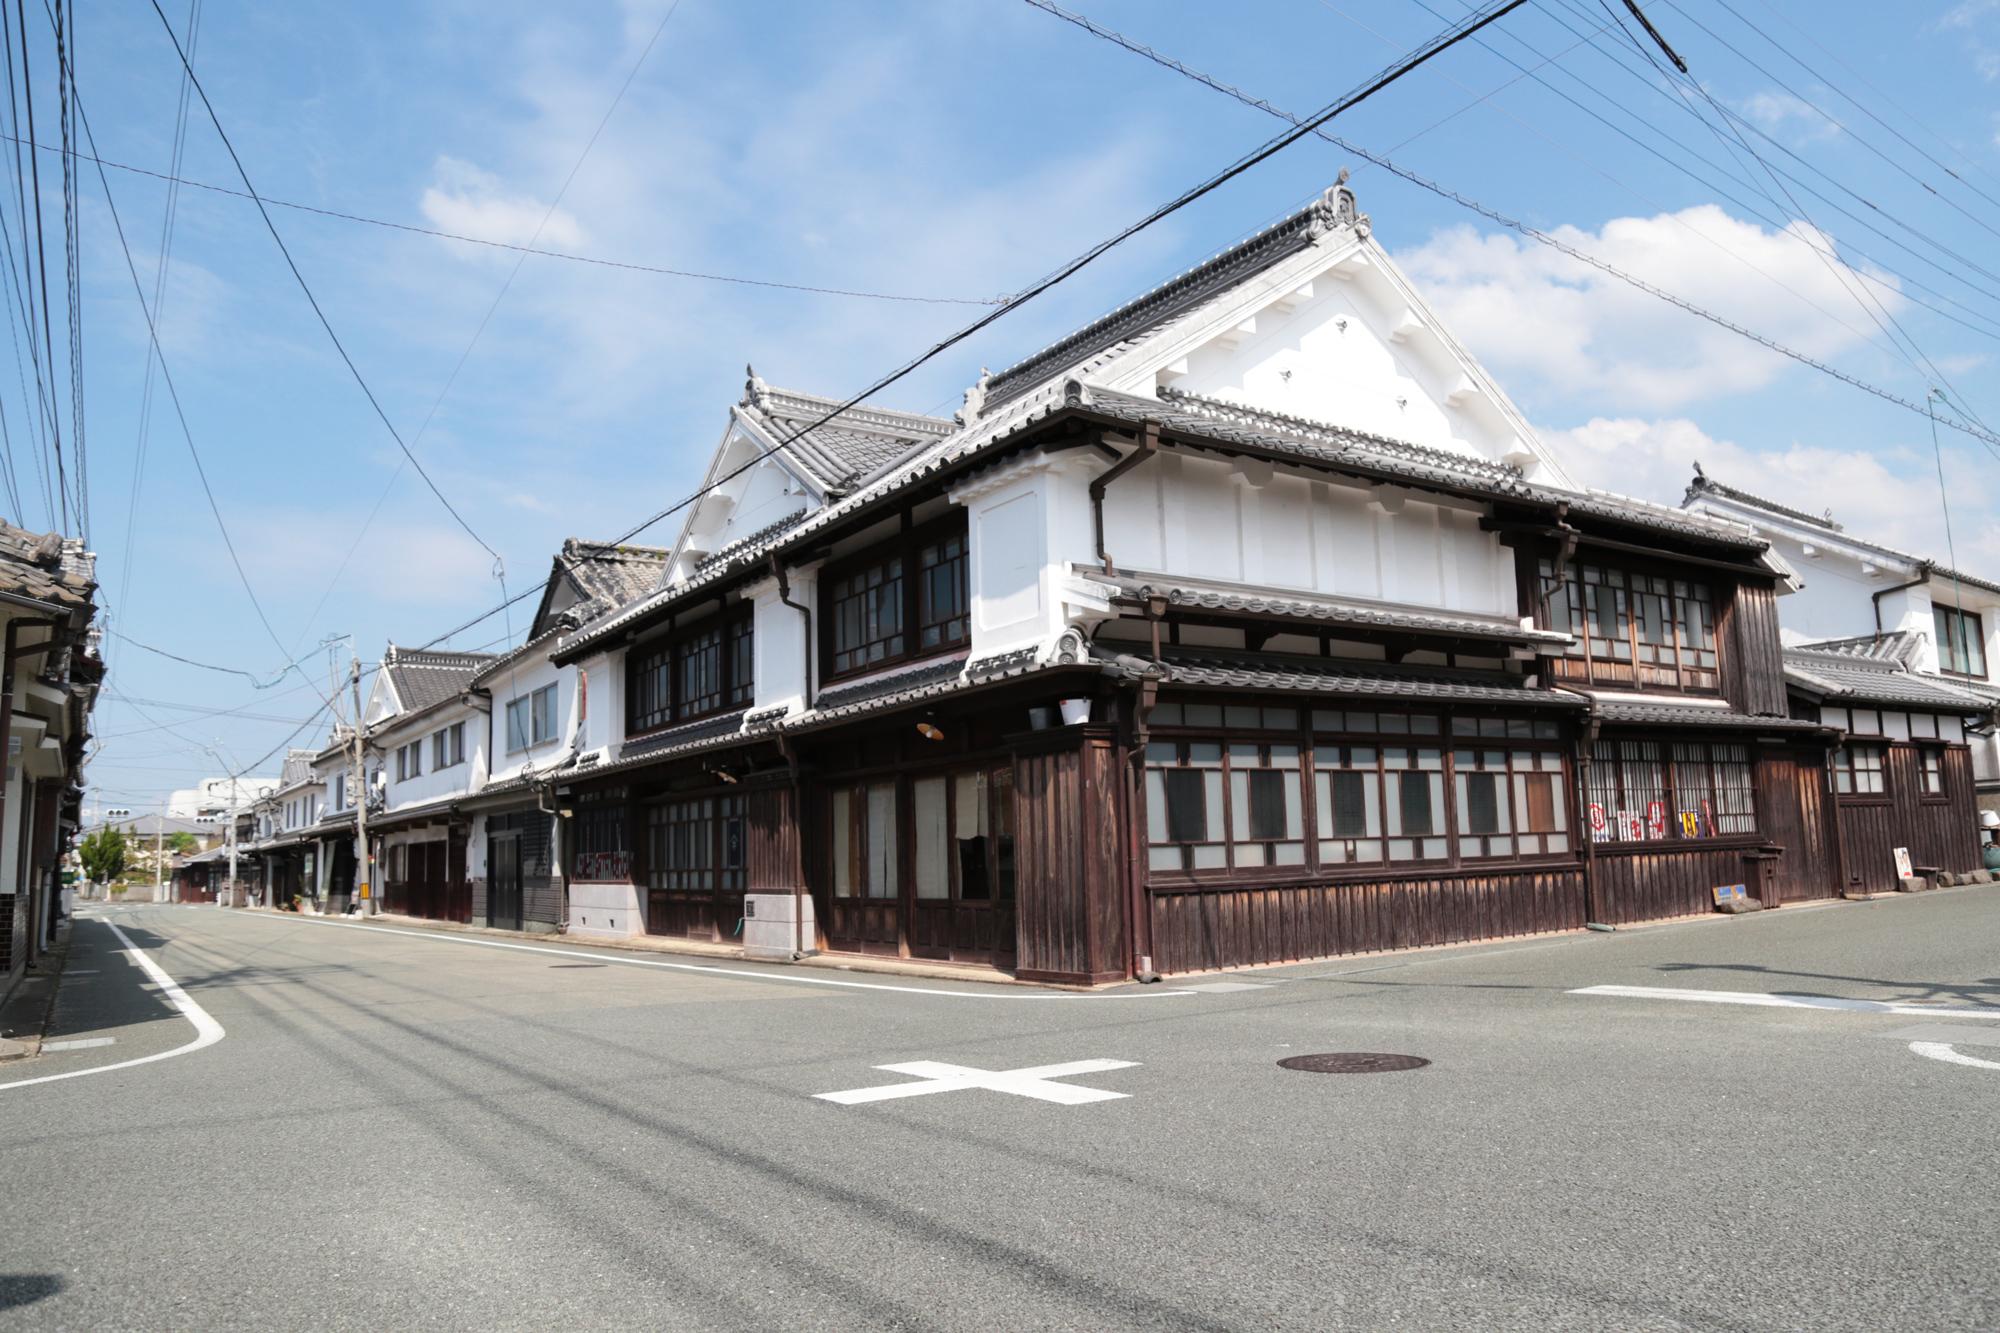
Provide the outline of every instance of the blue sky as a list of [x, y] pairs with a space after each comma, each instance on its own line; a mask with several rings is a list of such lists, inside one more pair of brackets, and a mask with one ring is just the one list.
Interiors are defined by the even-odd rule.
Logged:
[[[1869, 288], [1972, 408], [2000, 423], [1992, 341], [2000, 335], [2000, 0], [1900, 5], [1762, 0], [1657, 0], [1647, 10], [1711, 96], [1769, 134], [1759, 151], [1824, 195], [1782, 196], [1759, 168], [1685, 112], [1594, 0], [1537, 0], [1339, 120], [1344, 137], [1873, 384], [1921, 400], [1931, 375], [1896, 352], [1818, 246], [1832, 247], [1874, 276]], [[1015, 290], [1276, 132], [1277, 122], [1014, 0], [825, 6], [682, 0], [543, 231], [541, 246], [607, 259], [810, 286], [973, 301]], [[194, 188], [180, 192], [160, 333], [194, 440], [283, 653], [260, 626], [228, 561], [171, 410], [156, 403], [133, 505], [147, 339], [101, 190], [87, 167], [80, 223], [92, 538], [115, 630], [156, 648], [270, 677], [295, 653], [325, 688], [328, 636], [348, 634], [365, 661], [390, 641], [418, 644], [501, 600], [489, 559], [410, 472], [319, 328], [250, 203]], [[383, 407], [476, 532], [504, 556], [510, 593], [540, 581], [564, 536], [613, 536], [696, 485], [750, 361], [771, 383], [847, 395], [978, 313], [978, 306], [825, 296], [530, 257], [474, 345], [473, 335], [515, 263], [509, 252], [277, 207], [272, 216]], [[1928, 423], [1636, 293], [1333, 147], [1309, 139], [1192, 206], [896, 387], [891, 405], [948, 412], [983, 363], [1000, 367], [1298, 205], [1346, 167], [1380, 238], [1574, 468], [1593, 483], [1674, 502], [1696, 457], [1717, 477], [1838, 515], [1857, 531], [1945, 555]], [[431, 0], [305, 7], [206, 0], [195, 64], [259, 191], [276, 200], [517, 243], [527, 242], [669, 5], [656, 0], [570, 6]], [[1466, 11], [1456, 0], [1268, 0], [1224, 7], [1074, 0], [1091, 18], [1288, 110], [1316, 111]], [[205, 744], [244, 764], [279, 743], [319, 702], [296, 675], [270, 688], [165, 660], [115, 638], [91, 778], [103, 804], [141, 805], [218, 767]], [[171, 163], [180, 67], [149, 5], [87, 9], [76, 45], [80, 97], [105, 158], [160, 172]], [[1993, 452], [1946, 434], [1956, 553], [1966, 566], [2000, 573]], [[159, 260], [166, 185], [115, 169], [110, 185], [148, 291]], [[234, 168], [196, 105], [180, 174], [234, 187]], [[455, 640], [481, 647], [520, 631], [532, 602]], [[18, 449], [27, 427], [0, 375]], [[179, 28], [187, 0], [162, 0]]]

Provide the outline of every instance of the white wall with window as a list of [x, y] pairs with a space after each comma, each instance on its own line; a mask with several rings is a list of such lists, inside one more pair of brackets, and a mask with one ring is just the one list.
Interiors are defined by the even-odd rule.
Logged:
[[384, 813], [474, 792], [483, 785], [487, 718], [482, 708], [459, 698], [419, 713], [399, 716], [370, 737], [370, 748], [379, 752], [386, 779]]
[[[581, 664], [588, 692], [579, 696], [579, 664], [558, 667], [548, 660], [547, 652], [538, 650], [484, 677], [479, 685], [491, 695], [492, 753], [488, 765], [489, 783], [508, 781], [531, 768], [537, 772], [552, 770], [581, 748], [579, 702], [595, 725], [620, 728], [619, 722], [607, 720], [607, 714], [622, 717], [625, 701], [598, 657]], [[623, 729], [609, 733], [603, 743], [615, 750]]]

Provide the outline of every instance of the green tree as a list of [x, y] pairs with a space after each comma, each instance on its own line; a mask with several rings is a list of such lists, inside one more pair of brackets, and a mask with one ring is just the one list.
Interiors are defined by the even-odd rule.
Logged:
[[194, 835], [185, 831], [176, 831], [165, 838], [165, 847], [167, 851], [177, 854], [191, 854], [199, 848], [199, 842]]
[[85, 871], [91, 880], [101, 883], [114, 879], [125, 870], [127, 862], [127, 844], [124, 834], [118, 828], [99, 828], [84, 838], [79, 849]]

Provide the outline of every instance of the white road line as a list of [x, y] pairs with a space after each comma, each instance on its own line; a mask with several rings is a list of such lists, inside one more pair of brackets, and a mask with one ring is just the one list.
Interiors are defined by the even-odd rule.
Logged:
[[40, 1049], [44, 1053], [94, 1048], [113, 1045], [116, 1039], [111, 1037], [97, 1037], [93, 1038], [69, 1039], [43, 1042]]
[[2000, 1007], [1980, 1007], [1960, 1008], [1793, 994], [1720, 991], [1611, 985], [1602, 985], [1571, 990], [1568, 994], [1770, 1007], [1951, 1018], [2000, 1019]]
[[0, 1091], [120, 1070], [167, 1059], [199, 1050], [219, 1042], [226, 1035], [223, 1027], [185, 993], [173, 979], [148, 956], [112, 921], [102, 920], [124, 946], [124, 952], [149, 975], [170, 1001], [193, 1024], [197, 1035], [192, 1041], [164, 1052], [102, 1066], [4, 1083], [0, 1083]]
[[607, 963], [779, 983], [999, 1001], [1103, 1001], [1191, 995], [1193, 991], [1152, 989], [1112, 994], [1081, 994], [1054, 992], [1009, 993], [996, 987], [993, 993], [862, 982], [663, 961], [466, 937], [444, 933], [327, 921], [289, 914], [254, 913], [239, 917], [279, 924], [300, 924], [403, 936], [435, 943], [474, 946], [535, 953]]
[[2000, 1063], [1964, 1054], [1949, 1043], [1918, 1041], [1908, 1044], [1911, 1051], [1925, 1057], [1950, 1063], [1979, 1068], [2000, 1071]]

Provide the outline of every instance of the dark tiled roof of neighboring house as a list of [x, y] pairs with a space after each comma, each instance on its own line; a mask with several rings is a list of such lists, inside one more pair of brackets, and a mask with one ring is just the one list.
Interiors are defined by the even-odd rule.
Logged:
[[1697, 463], [1695, 475], [1685, 492], [1683, 506], [1690, 504], [1703, 495], [1714, 495], [1722, 498], [1731, 499], [1834, 532], [1843, 532], [1842, 525], [1834, 521], [1830, 513], [1815, 515], [1716, 481], [1705, 474]]
[[1811, 731], [1820, 729], [1818, 724], [1783, 717], [1748, 714], [1731, 708], [1646, 700], [1622, 700], [1601, 695], [1595, 699], [1594, 713], [1602, 722], [1612, 725], [1630, 725], [1680, 729], [1695, 728], [1755, 729], [1765, 731]]
[[1891, 704], [1943, 712], [1981, 713], [1992, 709], [1992, 700], [1938, 677], [1913, 673], [1897, 662], [1807, 648], [1786, 649], [1784, 656], [1787, 684], [1820, 700]]
[[1150, 573], [1123, 573], [1114, 576], [1084, 566], [1077, 571], [1082, 577], [1117, 588], [1117, 601], [1142, 604], [1152, 597], [1163, 597], [1169, 606], [1355, 626], [1368, 629], [1400, 631], [1444, 637], [1485, 639], [1508, 644], [1565, 644], [1571, 640], [1569, 635], [1522, 627], [1516, 619], [1445, 613], [1418, 607], [1356, 599], [1207, 584]]
[[1313, 658], [1212, 649], [1177, 648], [1164, 651], [1160, 663], [1136, 654], [1120, 654], [1109, 659], [1110, 670], [1128, 678], [1155, 677], [1165, 685], [1240, 690], [1261, 690], [1359, 697], [1493, 703], [1562, 709], [1583, 709], [1588, 701], [1578, 695], [1534, 688], [1508, 673], [1397, 665], [1333, 658]]
[[661, 547], [602, 543], [570, 538], [565, 540], [559, 558], [581, 594], [604, 610], [615, 607], [654, 590], [671, 552]]
[[839, 495], [915, 450], [948, 436], [957, 426], [952, 420], [864, 405], [849, 408], [824, 425], [812, 424], [840, 408], [843, 400], [765, 385], [753, 372], [738, 411], [755, 424], [824, 494]]
[[0, 591], [73, 610], [89, 605], [95, 587], [88, 559], [77, 545], [67, 542], [58, 534], [36, 534], [0, 520]]
[[1924, 637], [1913, 631], [1893, 631], [1882, 634], [1810, 642], [1793, 645], [1799, 651], [1817, 654], [1828, 654], [1893, 663], [1912, 668], [1921, 651]]
[[401, 649], [392, 644], [387, 650], [382, 669], [389, 673], [392, 686], [405, 713], [416, 713], [454, 697], [469, 687], [480, 671], [496, 658], [492, 653], [453, 652]]

